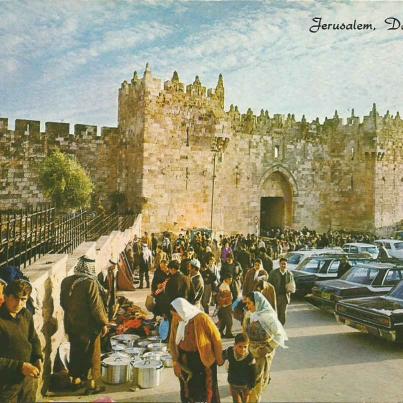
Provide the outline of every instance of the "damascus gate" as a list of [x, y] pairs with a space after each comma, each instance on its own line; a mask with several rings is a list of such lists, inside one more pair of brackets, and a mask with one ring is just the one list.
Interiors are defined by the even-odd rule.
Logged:
[[142, 213], [144, 230], [152, 232], [167, 230], [175, 232], [192, 227], [212, 227], [215, 231], [236, 232], [254, 232], [275, 227], [308, 227], [323, 231], [330, 229], [369, 230], [391, 230], [403, 217], [403, 124], [398, 112], [378, 111], [375, 103], [367, 116], [339, 116], [335, 110], [330, 118], [310, 121], [292, 114], [284, 115], [265, 110], [240, 112], [234, 104], [226, 111], [224, 107], [225, 91], [223, 77], [219, 75], [215, 89], [206, 89], [197, 75], [193, 83], [185, 85], [176, 73], [167, 81], [154, 77], [148, 64], [143, 74], [134, 73], [130, 79], [122, 83], [118, 95], [118, 121], [116, 127], [101, 127], [76, 123], [72, 129], [68, 123], [46, 122], [42, 131], [40, 121], [17, 119], [14, 130], [9, 130], [7, 117], [0, 118], [0, 208], [21, 207], [45, 201], [36, 181], [38, 162], [55, 149], [74, 155], [90, 174], [96, 186], [96, 196], [100, 204], [108, 206], [111, 194], [118, 192], [125, 195], [126, 208]]

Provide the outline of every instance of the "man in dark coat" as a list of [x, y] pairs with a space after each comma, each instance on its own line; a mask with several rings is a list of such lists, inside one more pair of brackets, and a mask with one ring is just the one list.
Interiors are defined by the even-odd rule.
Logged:
[[337, 277], [338, 278], [342, 277], [347, 271], [351, 269], [352, 266], [351, 265], [348, 260], [347, 256], [343, 256], [341, 259], [340, 263], [338, 268]]
[[182, 274], [179, 270], [179, 262], [175, 260], [171, 260], [168, 265], [169, 277], [168, 281], [165, 288], [165, 300], [168, 312], [170, 308], [170, 303], [175, 299], [179, 297], [184, 298], [193, 304], [194, 298], [194, 291], [192, 283], [189, 277]]
[[287, 264], [287, 260], [284, 258], [280, 258], [279, 262], [281, 267], [272, 271], [269, 276], [269, 282], [274, 286], [276, 294], [277, 310], [278, 318], [280, 322], [284, 325], [286, 320], [286, 315], [287, 307], [290, 302], [290, 297], [291, 293], [295, 292], [295, 282], [292, 273], [288, 271]]
[[243, 274], [243, 278], [249, 269], [251, 266], [251, 257], [250, 253], [246, 250], [244, 243], [245, 242], [242, 242], [236, 254], [237, 260], [241, 266]]
[[203, 279], [204, 285], [204, 289], [202, 299], [202, 306], [205, 313], [209, 314], [209, 308], [212, 298], [213, 292], [217, 291], [216, 290], [217, 282], [217, 277], [214, 271], [215, 265], [215, 260], [214, 256], [211, 256], [208, 261], [206, 265], [201, 267], [201, 275]]
[[169, 273], [167, 263], [165, 259], [160, 261], [159, 266], [155, 271], [151, 285], [151, 292], [155, 299], [155, 306], [153, 310], [154, 315], [157, 316], [162, 315], [164, 311], [164, 306], [165, 302], [164, 298], [165, 288], [169, 278]]
[[42, 351], [40, 341], [35, 330], [32, 315], [26, 308], [27, 301], [32, 291], [31, 285], [26, 280], [17, 280], [8, 284], [4, 291], [5, 297], [5, 301], [0, 310], [0, 402], [36, 402], [37, 379], [41, 375], [42, 369]]
[[223, 276], [232, 275], [231, 291], [233, 296], [233, 300], [235, 301], [240, 293], [241, 287], [241, 283], [242, 271], [241, 267], [238, 262], [235, 261], [232, 252], [227, 257], [226, 262], [222, 266], [220, 274]]
[[82, 256], [74, 270], [74, 274], [65, 278], [61, 284], [61, 288], [60, 303], [65, 312], [64, 319], [64, 327], [70, 341], [70, 373], [73, 378], [73, 388], [77, 389], [81, 387], [83, 382], [87, 381], [87, 393], [97, 393], [105, 389], [97, 385], [100, 375], [100, 355], [101, 351], [100, 344], [100, 337], [106, 335], [108, 319], [104, 304], [102, 299], [101, 286], [97, 279], [95, 272], [95, 260], [87, 256]]
[[200, 261], [197, 259], [192, 259], [190, 263], [190, 276], [194, 291], [194, 295], [193, 304], [199, 308], [200, 309], [202, 308], [201, 304], [202, 298], [204, 291], [204, 282], [202, 276], [200, 272]]
[[259, 258], [261, 259], [263, 266], [264, 269], [269, 275], [273, 268], [273, 262], [269, 255], [267, 253], [265, 248], [263, 247], [262, 246], [259, 250]]

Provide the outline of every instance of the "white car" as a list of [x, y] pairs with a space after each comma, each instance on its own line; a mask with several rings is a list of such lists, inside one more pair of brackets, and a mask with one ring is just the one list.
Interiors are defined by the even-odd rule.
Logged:
[[[316, 255], [328, 254], [333, 253], [341, 253], [344, 251], [339, 247], [332, 248], [315, 249], [303, 250], [299, 250], [287, 252], [286, 254], [280, 255], [286, 258], [288, 263], [287, 266], [289, 270], [293, 270], [300, 263], [307, 258]], [[273, 269], [279, 268], [279, 259], [273, 261]]]
[[370, 254], [373, 259], [377, 259], [379, 251], [376, 245], [365, 243], [347, 243], [343, 245], [342, 249], [347, 253], [366, 253]]
[[383, 245], [390, 256], [398, 259], [402, 259], [403, 261], [403, 241], [394, 239], [380, 239], [373, 242], [377, 245]]

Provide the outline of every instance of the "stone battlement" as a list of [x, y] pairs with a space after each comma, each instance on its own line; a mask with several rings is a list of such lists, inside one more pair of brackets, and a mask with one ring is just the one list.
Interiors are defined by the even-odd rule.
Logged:
[[10, 132], [14, 132], [16, 136], [20, 135], [33, 136], [43, 136], [63, 138], [66, 140], [71, 140], [71, 138], [81, 139], [87, 137], [94, 137], [92, 138], [102, 137], [118, 131], [117, 127], [100, 127], [101, 136], [97, 135], [98, 131], [98, 127], [94, 125], [79, 124], [75, 124], [73, 133], [70, 132], [70, 123], [58, 122], [45, 122], [45, 131], [41, 133], [40, 126], [41, 122], [37, 120], [17, 119], [15, 121], [15, 130], [9, 130], [8, 125], [8, 118], [0, 117], [0, 136]]
[[[386, 128], [389, 137], [394, 137], [397, 132], [403, 128], [403, 122], [398, 111], [394, 116], [388, 110], [383, 116], [378, 112], [375, 102], [369, 114], [361, 118], [356, 116], [353, 109], [350, 117], [345, 119], [341, 118], [336, 110], [332, 118], [325, 117], [322, 122], [317, 118], [308, 123], [304, 114], [299, 121], [294, 114], [274, 114], [270, 116], [268, 110], [262, 109], [259, 115], [254, 113], [250, 107], [245, 113], [241, 113], [236, 105], [231, 105], [226, 114], [236, 132], [265, 134], [270, 135], [271, 129], [292, 129], [304, 134], [305, 137], [313, 137], [329, 134], [338, 131], [356, 135], [367, 132], [379, 132]], [[121, 84], [120, 95], [143, 100], [146, 93], [159, 102], [173, 105], [176, 103], [178, 108], [183, 110], [200, 106], [200, 100], [203, 104], [213, 101], [212, 108], [218, 107], [224, 111], [224, 87], [223, 78], [220, 73], [216, 89], [207, 89], [201, 82], [197, 75], [193, 83], [186, 85], [180, 81], [178, 73], [174, 72], [170, 80], [165, 81], [163, 85], [161, 80], [152, 76], [151, 69], [147, 62], [143, 77], [139, 78], [135, 71], [130, 84], [126, 81]], [[182, 95], [173, 97], [174, 93]], [[128, 102], [122, 98], [121, 102]]]

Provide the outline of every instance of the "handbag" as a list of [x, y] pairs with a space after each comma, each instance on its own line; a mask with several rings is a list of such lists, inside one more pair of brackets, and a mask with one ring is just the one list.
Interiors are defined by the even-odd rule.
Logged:
[[150, 294], [146, 296], [145, 306], [148, 311], [152, 312], [156, 305], [155, 297], [152, 295]]
[[287, 294], [288, 293], [295, 293], [296, 291], [296, 284], [293, 278], [291, 278], [289, 282], [287, 282], [285, 286]]

